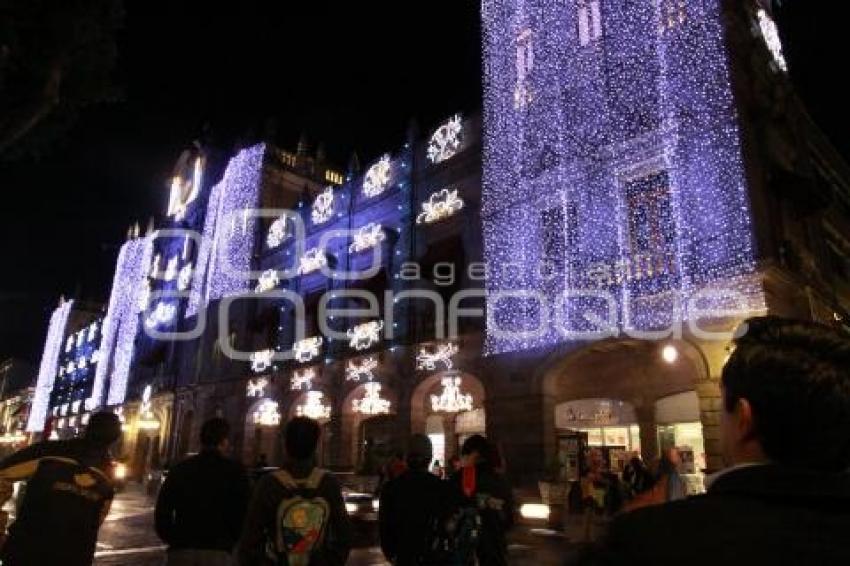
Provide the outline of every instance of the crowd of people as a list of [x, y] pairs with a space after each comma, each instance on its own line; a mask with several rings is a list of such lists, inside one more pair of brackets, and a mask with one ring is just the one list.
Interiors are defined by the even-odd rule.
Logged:
[[[748, 320], [721, 375], [722, 397], [717, 441], [729, 467], [708, 478], [707, 493], [688, 497], [677, 470], [677, 452], [666, 451], [655, 474], [635, 454], [618, 478], [607, 471], [601, 451], [590, 449], [582, 478], [571, 492], [570, 506], [583, 512], [588, 530], [598, 514], [611, 518], [600, 537], [586, 531], [576, 562], [586, 565], [749, 564], [850, 564], [850, 440], [850, 339], [843, 333], [821, 325], [768, 317]], [[286, 461], [280, 469], [268, 469], [252, 484], [242, 466], [228, 457], [230, 426], [220, 417], [205, 422], [201, 431], [202, 451], [172, 467], [159, 493], [155, 510], [155, 530], [168, 547], [168, 566], [285, 564], [291, 566], [344, 565], [352, 545], [352, 528], [338, 478], [314, 464], [321, 426], [302, 416], [287, 422], [283, 437]], [[384, 555], [393, 565], [507, 565], [507, 533], [514, 521], [515, 505], [504, 462], [495, 444], [477, 434], [462, 444], [460, 457], [442, 464], [435, 462], [429, 437], [413, 434], [404, 450], [385, 466], [379, 492], [379, 536]], [[26, 493], [0, 551], [3, 566], [86, 565], [92, 562], [99, 527], [107, 514], [114, 493], [107, 472], [110, 446], [121, 436], [120, 422], [113, 413], [93, 414], [83, 438], [32, 445], [0, 463], [0, 486], [8, 498], [13, 481], [28, 480]]]

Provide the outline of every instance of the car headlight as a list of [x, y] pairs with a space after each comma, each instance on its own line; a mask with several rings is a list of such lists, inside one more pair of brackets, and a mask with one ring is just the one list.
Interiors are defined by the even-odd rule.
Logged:
[[378, 498], [372, 500], [372, 507], [373, 511], [377, 512], [379, 511], [380, 503]]
[[118, 480], [122, 480], [126, 478], [127, 472], [127, 468], [125, 464], [121, 463], [117, 463], [114, 468], [114, 479]]
[[348, 514], [352, 514], [356, 513], [358, 509], [358, 505], [354, 503], [345, 502], [345, 507]]
[[520, 506], [520, 515], [526, 519], [534, 519], [545, 520], [549, 518], [550, 514], [550, 508], [547, 504], [531, 503], [527, 503]]

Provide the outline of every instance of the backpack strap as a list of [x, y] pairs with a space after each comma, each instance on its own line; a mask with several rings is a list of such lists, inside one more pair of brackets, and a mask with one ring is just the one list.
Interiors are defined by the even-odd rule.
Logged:
[[299, 489], [317, 490], [327, 472], [321, 468], [315, 467], [306, 478], [298, 479], [294, 478], [289, 472], [283, 469], [277, 471], [272, 474], [274, 478], [280, 482], [284, 487], [291, 491], [295, 491]]

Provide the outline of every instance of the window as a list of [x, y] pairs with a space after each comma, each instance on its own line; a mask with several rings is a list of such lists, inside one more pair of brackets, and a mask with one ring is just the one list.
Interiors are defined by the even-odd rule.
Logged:
[[670, 197], [670, 189], [669, 176], [665, 171], [629, 181], [626, 186], [626, 198], [628, 210], [629, 251], [632, 263], [640, 267], [641, 276], [652, 276], [671, 272], [674, 268], [673, 260], [675, 256], [675, 229]]
[[600, 0], [578, 0], [578, 28], [579, 42], [582, 47], [587, 46], [601, 38], [602, 34], [602, 25], [600, 4]]
[[325, 180], [331, 183], [339, 185], [343, 184], [343, 175], [335, 171], [331, 170], [326, 170], [325, 175]]
[[525, 28], [517, 35], [516, 52], [516, 72], [517, 76], [514, 96], [515, 102], [515, 108], [519, 109], [525, 107], [531, 100], [531, 92], [529, 84], [529, 77], [533, 69], [534, 61], [533, 38], [532, 32], [529, 28]]
[[659, 31], [663, 33], [685, 23], [687, 14], [686, 9], [686, 0], [656, 0], [659, 17]]

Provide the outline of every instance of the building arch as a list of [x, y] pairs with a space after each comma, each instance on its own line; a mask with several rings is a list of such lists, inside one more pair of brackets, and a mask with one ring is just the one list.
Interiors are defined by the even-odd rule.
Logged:
[[[341, 429], [342, 464], [347, 467], [352, 467], [355, 471], [370, 474], [376, 474], [379, 468], [391, 455], [400, 451], [403, 445], [403, 433], [398, 425], [400, 396], [395, 388], [387, 386], [384, 382], [374, 381], [361, 383], [352, 388], [344, 398], [340, 409]], [[381, 383], [381, 397], [390, 401], [389, 413], [376, 415], [364, 415], [354, 411], [354, 401], [364, 397], [369, 383]]]

